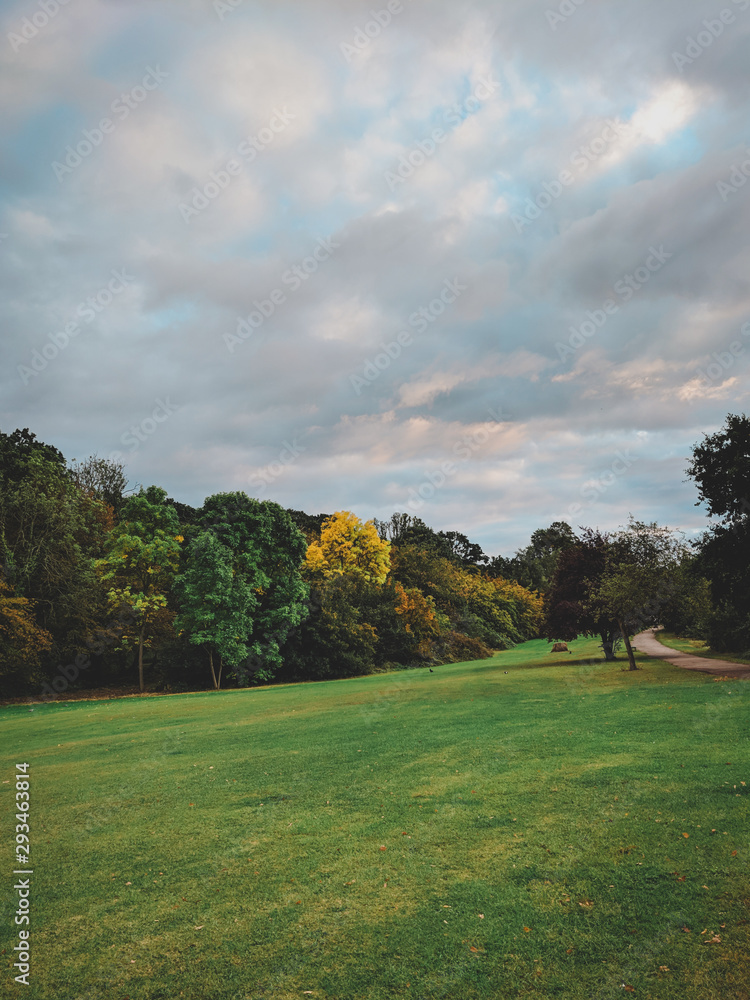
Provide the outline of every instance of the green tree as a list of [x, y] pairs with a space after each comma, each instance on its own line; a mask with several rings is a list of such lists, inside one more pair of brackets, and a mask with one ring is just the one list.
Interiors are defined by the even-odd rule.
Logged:
[[498, 576], [515, 581], [528, 589], [545, 593], [551, 589], [560, 553], [574, 545], [577, 540], [575, 533], [566, 522], [554, 522], [549, 528], [536, 530], [533, 534], [529, 546], [519, 549], [511, 559], [499, 556], [493, 558], [489, 567], [490, 575]]
[[[190, 545], [185, 569], [174, 581], [174, 590], [178, 598], [180, 610], [175, 622], [176, 631], [187, 633], [189, 643], [206, 647], [214, 689], [220, 689], [223, 666], [237, 667], [248, 655], [247, 639], [253, 628], [253, 613], [258, 603], [258, 597], [233, 566], [233, 553], [210, 531], [203, 531]], [[214, 665], [215, 655], [218, 663], [218, 673]]]
[[196, 517], [200, 527], [213, 532], [217, 538], [232, 554], [234, 571], [247, 585], [258, 601], [252, 611], [252, 627], [247, 637], [249, 660], [236, 666], [233, 673], [241, 685], [247, 683], [251, 672], [256, 682], [271, 681], [282, 661], [280, 649], [290, 632], [301, 624], [308, 615], [309, 587], [302, 578], [301, 569], [307, 548], [305, 537], [294, 524], [288, 512], [274, 502], [257, 500], [240, 492], [213, 495], [207, 499]]
[[166, 491], [153, 486], [129, 499], [124, 506], [121, 520], [110, 533], [104, 557], [96, 563], [101, 580], [106, 587], [110, 610], [118, 610], [126, 605], [134, 612], [134, 626], [123, 634], [122, 644], [136, 643], [138, 652], [139, 690], [145, 691], [143, 657], [145, 648], [150, 647], [166, 628], [168, 602], [167, 596], [171, 583], [179, 568], [180, 545], [179, 522], [173, 508], [165, 505]]
[[572, 641], [580, 635], [600, 636], [606, 661], [614, 661], [618, 626], [615, 617], [603, 606], [591, 601], [591, 595], [603, 578], [606, 568], [610, 536], [591, 529], [584, 529], [574, 545], [567, 547], [560, 553], [552, 583], [547, 599], [544, 631], [549, 641], [563, 640]]
[[641, 630], [648, 624], [656, 624], [662, 607], [673, 590], [679, 567], [687, 552], [686, 544], [670, 530], [655, 523], [646, 524], [631, 518], [628, 527], [611, 537], [606, 556], [604, 572], [590, 591], [588, 601], [591, 609], [616, 621], [627, 651], [630, 670], [638, 670], [629, 636]]
[[81, 648], [104, 614], [104, 598], [94, 570], [94, 561], [101, 556], [107, 533], [112, 525], [112, 511], [107, 505], [77, 488], [66, 469], [64, 457], [55, 449], [39, 442], [28, 431], [17, 431], [10, 435], [0, 434], [0, 559], [17, 596], [33, 601], [34, 615], [40, 627], [52, 636], [53, 643], [43, 660], [51, 665], [54, 657], [61, 659]]
[[707, 623], [706, 636], [712, 648], [720, 652], [750, 652], [750, 417], [730, 414], [722, 430], [704, 438], [703, 442], [694, 446], [691, 463], [687, 471], [698, 487], [699, 499], [696, 505], [705, 504], [710, 518], [717, 520], [702, 537], [698, 548], [697, 570], [710, 581], [713, 609]]

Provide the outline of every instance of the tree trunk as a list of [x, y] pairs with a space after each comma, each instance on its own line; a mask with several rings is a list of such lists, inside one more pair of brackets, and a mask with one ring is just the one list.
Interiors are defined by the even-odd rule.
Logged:
[[601, 634], [602, 646], [605, 656], [605, 661], [608, 662], [616, 661], [616, 657], [614, 651], [614, 640], [607, 634]]
[[145, 621], [141, 627], [139, 638], [139, 654], [138, 659], [139, 683], [140, 691], [144, 692], [145, 688], [144, 683], [143, 660], [143, 651], [145, 631]]
[[219, 690], [221, 685], [221, 680], [223, 668], [223, 663], [222, 658], [220, 653], [219, 656], [219, 669], [217, 686], [217, 690]]
[[629, 665], [629, 670], [633, 671], [638, 669], [628, 633], [622, 622], [618, 622], [618, 625], [622, 634], [628, 655]]
[[217, 682], [217, 678], [215, 673], [213, 661], [213, 653], [211, 649], [209, 649], [209, 660], [214, 689], [218, 689], [219, 686]]

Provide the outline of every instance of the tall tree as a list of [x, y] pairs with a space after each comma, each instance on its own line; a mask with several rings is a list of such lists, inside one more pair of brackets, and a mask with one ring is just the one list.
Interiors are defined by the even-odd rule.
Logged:
[[[288, 634], [302, 623], [309, 613], [307, 601], [309, 588], [302, 578], [301, 569], [307, 548], [305, 537], [294, 524], [288, 512], [274, 502], [256, 500], [241, 492], [218, 494], [207, 499], [196, 517], [201, 528], [212, 531], [220, 542], [232, 553], [234, 571], [244, 580], [258, 600], [252, 614], [252, 629], [247, 638], [248, 651], [256, 666], [253, 672], [255, 681], [270, 681], [283, 660], [279, 651]], [[233, 671], [240, 685], [248, 682], [248, 668], [240, 663]]]
[[126, 501], [121, 520], [110, 533], [105, 556], [97, 562], [97, 570], [106, 587], [110, 610], [117, 610], [127, 605], [134, 613], [134, 626], [123, 635], [123, 643], [135, 642], [138, 652], [139, 689], [144, 692], [144, 649], [151, 645], [165, 628], [167, 615], [167, 593], [179, 567], [180, 546], [179, 523], [174, 508], [165, 505], [166, 491], [152, 486]]
[[220, 689], [223, 666], [236, 667], [248, 656], [248, 638], [253, 628], [253, 613], [258, 603], [258, 598], [241, 574], [235, 570], [233, 553], [210, 531], [204, 531], [190, 544], [186, 568], [175, 580], [174, 589], [178, 598], [180, 610], [175, 622], [176, 631], [186, 633], [189, 643], [202, 646], [207, 650], [213, 686], [216, 690]]
[[699, 545], [697, 568], [710, 582], [714, 609], [708, 621], [707, 636], [713, 649], [723, 652], [744, 652], [750, 650], [750, 419], [745, 415], [729, 414], [723, 428], [694, 446], [688, 474], [697, 484], [699, 493], [698, 505], [705, 504], [710, 518], [717, 520], [704, 535]]
[[62, 658], [82, 647], [86, 637], [97, 624], [103, 611], [103, 597], [94, 572], [94, 560], [101, 556], [106, 535], [112, 524], [112, 511], [105, 503], [85, 494], [75, 486], [65, 466], [64, 457], [55, 449], [39, 442], [25, 430], [0, 436], [0, 559], [17, 596], [33, 601], [35, 617], [39, 625], [54, 637], [49, 659]]

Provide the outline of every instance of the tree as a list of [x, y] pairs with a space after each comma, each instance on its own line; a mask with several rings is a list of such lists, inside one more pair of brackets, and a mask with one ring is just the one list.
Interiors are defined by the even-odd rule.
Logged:
[[595, 582], [591, 582], [589, 593], [584, 602], [592, 614], [615, 620], [627, 651], [630, 670], [638, 670], [629, 636], [640, 631], [648, 624], [655, 624], [662, 609], [675, 588], [680, 565], [687, 553], [686, 544], [666, 527], [637, 521], [631, 517], [628, 527], [612, 536], [606, 551], [604, 570]]
[[117, 462], [92, 456], [80, 463], [74, 459], [71, 463], [69, 469], [72, 480], [78, 488], [88, 495], [100, 500], [107, 504], [115, 511], [119, 511], [122, 505], [127, 487], [127, 479], [124, 473], [124, 466], [121, 462]]
[[373, 521], [362, 523], [353, 513], [342, 511], [334, 514], [322, 525], [320, 542], [314, 542], [308, 547], [305, 563], [307, 571], [314, 576], [329, 578], [336, 575], [359, 575], [365, 580], [381, 583], [385, 581], [390, 568], [390, 543], [380, 538]]
[[9, 677], [15, 675], [23, 682], [26, 670], [35, 670], [39, 668], [41, 655], [52, 648], [53, 640], [49, 632], [39, 627], [34, 616], [34, 603], [26, 598], [15, 595], [13, 587], [0, 575], [0, 674], [3, 678], [4, 685], [9, 684]]
[[577, 539], [571, 527], [565, 522], [554, 522], [549, 528], [536, 530], [533, 534], [529, 546], [518, 550], [511, 559], [498, 556], [492, 559], [489, 568], [490, 575], [503, 577], [515, 581], [530, 590], [546, 593], [551, 587], [558, 561], [561, 552], [575, 544]]
[[26, 428], [22, 430], [17, 429], [9, 435], [0, 432], [0, 483], [19, 482], [25, 478], [29, 460], [34, 456], [56, 468], [62, 474], [65, 470], [65, 459], [62, 453], [56, 448], [37, 440], [36, 435]]
[[432, 597], [426, 597], [416, 588], [405, 589], [397, 582], [395, 586], [395, 612], [401, 623], [409, 643], [414, 648], [410, 651], [420, 659], [430, 659], [433, 643], [441, 634], [441, 621]]
[[65, 466], [65, 458], [55, 449], [39, 442], [27, 431], [17, 431], [12, 435], [0, 435], [0, 559], [17, 596], [33, 601], [35, 620], [53, 639], [49, 659], [62, 658], [81, 648], [103, 613], [104, 598], [94, 570], [94, 560], [101, 556], [107, 533], [112, 526], [112, 510], [105, 503], [83, 493], [74, 485]]
[[[280, 650], [289, 633], [305, 620], [309, 612], [308, 604], [309, 588], [302, 578], [301, 569], [307, 548], [305, 537], [296, 527], [287, 511], [274, 502], [256, 500], [241, 492], [214, 495], [207, 499], [196, 517], [200, 527], [213, 532], [217, 538], [232, 554], [234, 572], [245, 582], [258, 600], [252, 611], [252, 628], [247, 637], [248, 654], [255, 666], [252, 670], [255, 682], [270, 681], [283, 661]], [[250, 671], [248, 663], [239, 663], [233, 672], [241, 685], [247, 683]]]
[[709, 517], [718, 517], [724, 525], [741, 523], [750, 518], [750, 417], [730, 414], [726, 419], [725, 427], [713, 435], [705, 435], [702, 443], [694, 446], [692, 450], [692, 461], [686, 472], [698, 485], [699, 496], [696, 507], [703, 503], [708, 507]]
[[180, 546], [179, 523], [173, 508], [165, 505], [166, 491], [152, 486], [126, 501], [122, 514], [123, 520], [110, 532], [105, 557], [96, 563], [101, 580], [106, 586], [110, 610], [118, 610], [124, 605], [131, 608], [135, 616], [134, 630], [127, 629], [122, 639], [124, 646], [135, 640], [138, 651], [139, 689], [145, 691], [143, 653], [164, 632], [169, 620], [167, 593], [179, 566]]
[[694, 446], [688, 474], [698, 484], [699, 496], [698, 504], [707, 505], [709, 517], [719, 519], [704, 535], [698, 546], [697, 570], [710, 581], [713, 610], [707, 621], [706, 636], [712, 648], [720, 652], [744, 652], [750, 650], [750, 419], [746, 416], [729, 414], [724, 427], [717, 433], [705, 436], [703, 442]]
[[615, 643], [618, 632], [618, 625], [615, 617], [603, 606], [597, 605], [591, 601], [591, 593], [600, 583], [605, 573], [610, 536], [591, 529], [585, 529], [575, 544], [564, 549], [560, 554], [547, 603], [545, 631], [549, 641], [572, 641], [580, 635], [600, 635], [606, 662], [615, 660]]
[[[258, 597], [233, 566], [234, 560], [232, 552], [210, 531], [204, 531], [191, 543], [186, 570], [175, 579], [174, 588], [179, 600], [180, 611], [175, 621], [175, 628], [180, 632], [185, 632], [191, 644], [204, 646], [208, 653], [210, 669], [214, 688], [220, 690], [223, 664], [236, 668], [248, 655], [247, 639], [253, 628], [252, 614], [258, 603]], [[218, 660], [218, 674], [214, 665], [214, 655]]]

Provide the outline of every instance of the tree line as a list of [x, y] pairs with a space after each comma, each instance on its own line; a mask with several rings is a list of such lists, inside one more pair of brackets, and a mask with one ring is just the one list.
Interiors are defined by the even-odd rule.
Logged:
[[688, 544], [678, 532], [634, 520], [613, 534], [560, 522], [534, 532], [529, 545], [510, 558], [488, 556], [461, 532], [434, 531], [419, 518], [403, 513], [364, 523], [349, 511], [312, 515], [235, 492], [211, 495], [198, 510], [173, 499], [159, 486], [129, 490], [123, 466], [97, 457], [73, 463], [27, 429], [0, 435], [0, 680], [4, 697], [60, 693], [71, 688], [120, 688], [138, 683], [139, 689], [178, 690], [355, 676], [375, 671], [484, 658], [534, 637], [568, 641], [580, 635], [599, 635], [607, 661], [623, 646], [634, 668], [629, 636], [657, 620], [682, 634], [706, 639], [717, 651], [744, 652], [750, 648], [750, 434], [748, 417], [730, 415], [724, 428], [695, 446], [688, 471], [714, 523], [697, 543]]
[[362, 522], [351, 512], [311, 515], [237, 492], [210, 495], [198, 510], [173, 499], [159, 486], [129, 490], [122, 465], [95, 457], [68, 463], [60, 452], [26, 429], [0, 435], [0, 679], [4, 696], [59, 693], [73, 687], [123, 687], [137, 682], [140, 689], [176, 690], [352, 676], [399, 667], [482, 658], [541, 633], [543, 608], [541, 595], [486, 571], [487, 556], [459, 532], [434, 532], [419, 519], [397, 514], [388, 522]]

